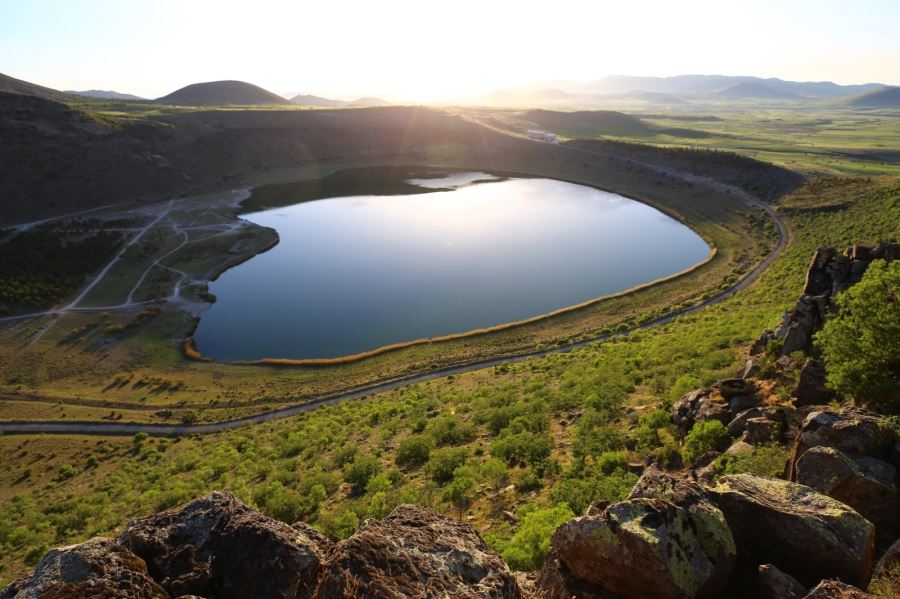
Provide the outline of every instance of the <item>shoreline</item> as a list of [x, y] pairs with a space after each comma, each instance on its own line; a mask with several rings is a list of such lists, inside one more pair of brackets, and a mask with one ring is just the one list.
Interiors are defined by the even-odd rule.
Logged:
[[[647, 205], [687, 227], [707, 244], [710, 253], [703, 260], [681, 271], [616, 292], [600, 296], [575, 304], [526, 318], [486, 327], [439, 336], [392, 343], [354, 354], [324, 358], [302, 358], [268, 357], [252, 360], [218, 361], [202, 353], [195, 343], [193, 335], [199, 322], [199, 317], [195, 317], [193, 325], [181, 342], [182, 356], [191, 361], [240, 366], [299, 367], [328, 367], [354, 363], [392, 352], [424, 345], [437, 344], [473, 338], [494, 333], [507, 331], [530, 324], [534, 324], [591, 307], [608, 300], [619, 298], [684, 277], [710, 264], [718, 255], [718, 249], [712, 241], [692, 228], [682, 215], [673, 210], [641, 197], [555, 177], [541, 177], [548, 179], [579, 185], [614, 194]], [[275, 230], [275, 238], [261, 250], [234, 264], [224, 267], [210, 281], [214, 280], [228, 269], [245, 262], [277, 245], [279, 237]], [[533, 178], [537, 175], [506, 171], [483, 169], [479, 172], [505, 178], [519, 176]], [[461, 172], [471, 169], [445, 168], [440, 170], [446, 173]], [[415, 165], [391, 167], [396, 169], [423, 168]], [[241, 204], [252, 198], [254, 188], [249, 188], [249, 195]], [[333, 174], [352, 169], [340, 169]], [[304, 203], [316, 199], [296, 202]]]

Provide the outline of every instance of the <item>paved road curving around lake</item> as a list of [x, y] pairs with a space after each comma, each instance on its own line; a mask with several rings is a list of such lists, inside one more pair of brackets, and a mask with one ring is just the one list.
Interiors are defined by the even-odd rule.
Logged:
[[0, 423], [0, 432], [8, 434], [26, 434], [45, 433], [101, 435], [132, 435], [142, 432], [152, 435], [167, 436], [179, 436], [214, 433], [311, 411], [323, 406], [360, 398], [414, 384], [463, 373], [555, 354], [563, 353], [634, 332], [670, 323], [678, 317], [694, 313], [708, 306], [722, 302], [753, 283], [781, 254], [786, 247], [789, 239], [787, 226], [772, 207], [740, 189], [670, 168], [590, 150], [561, 146], [571, 151], [605, 156], [638, 165], [658, 173], [673, 176], [737, 196], [748, 205], [765, 210], [776, 227], [779, 239], [773, 251], [751, 271], [728, 289], [695, 305], [652, 320], [626, 330], [542, 350], [511, 356], [485, 359], [350, 389], [311, 399], [305, 403], [272, 410], [234, 419], [202, 424], [163, 424], [59, 421], [49, 422], [14, 422]]

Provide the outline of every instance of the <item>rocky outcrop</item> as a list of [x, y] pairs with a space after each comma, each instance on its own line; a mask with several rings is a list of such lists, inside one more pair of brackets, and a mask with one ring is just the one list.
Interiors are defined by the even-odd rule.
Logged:
[[602, 597], [667, 598], [719, 596], [726, 586], [736, 552], [734, 541], [721, 513], [694, 482], [674, 478], [651, 468], [638, 483], [627, 500], [610, 505], [598, 514], [574, 519], [560, 526], [553, 537], [550, 551], [538, 582], [539, 589], [550, 599]]
[[737, 544], [740, 559], [757, 565], [772, 564], [807, 585], [813, 585], [826, 578], [835, 578], [864, 587], [872, 573], [874, 553], [874, 528], [871, 523], [849, 507], [806, 486], [786, 481], [741, 474], [721, 478], [716, 485], [708, 489], [723, 513]]
[[432, 510], [412, 505], [401, 505], [383, 520], [367, 520], [354, 535], [334, 546], [329, 554], [316, 597], [323, 599], [348, 599], [360, 597], [400, 598], [405, 597], [451, 597], [463, 599], [488, 598], [517, 598], [521, 596], [516, 580], [498, 555], [488, 547], [471, 526], [448, 518]]
[[213, 492], [178, 509], [131, 521], [117, 540], [98, 538], [82, 544], [50, 551], [31, 576], [17, 580], [0, 592], [0, 599], [85, 599], [99, 597], [114, 599], [160, 599], [200, 597], [230, 598], [303, 599], [435, 597], [513, 599], [523, 597], [515, 578], [497, 553], [491, 550], [472, 527], [421, 507], [403, 504], [382, 520], [367, 520], [352, 537], [336, 545], [303, 522], [290, 525], [268, 518], [239, 501], [229, 493]]
[[865, 592], [853, 586], [834, 580], [825, 580], [820, 583], [807, 594], [803, 599], [877, 599], [876, 596]]
[[759, 343], [764, 346], [768, 338], [783, 338], [782, 355], [789, 355], [798, 351], [808, 354], [812, 347], [813, 336], [823, 327], [826, 318], [836, 310], [833, 301], [835, 296], [861, 280], [872, 260], [881, 259], [889, 261], [900, 258], [900, 243], [881, 243], [876, 246], [853, 245], [840, 254], [834, 247], [821, 247], [817, 249], [808, 267], [802, 295], [794, 309], [788, 312], [782, 325], [774, 333], [766, 332], [755, 347], [759, 351]]
[[321, 539], [308, 536], [305, 532], [263, 515], [242, 503], [229, 493], [214, 492], [189, 503], [177, 511], [164, 512], [130, 522], [119, 538], [119, 543], [128, 548], [147, 562], [151, 574], [174, 596], [185, 594], [212, 595], [223, 598], [256, 596], [301, 598], [311, 596], [322, 565]]
[[805, 452], [814, 447], [820, 446], [834, 448], [851, 457], [871, 457], [891, 461], [898, 439], [895, 432], [887, 426], [880, 416], [864, 410], [852, 408], [843, 408], [839, 410], [818, 410], [809, 413], [803, 423], [796, 439], [790, 460], [789, 477], [795, 479], [796, 464]]
[[682, 396], [674, 405], [672, 411], [672, 419], [682, 436], [686, 435], [697, 421], [704, 420], [718, 420], [724, 424], [728, 423], [732, 417], [729, 405], [720, 396], [716, 396], [712, 388], [701, 388]]
[[31, 576], [15, 581], [0, 592], [1, 599], [92, 599], [97, 597], [131, 599], [169, 599], [169, 594], [149, 576], [145, 562], [130, 551], [109, 539], [97, 537], [81, 544], [53, 549], [42, 559]]

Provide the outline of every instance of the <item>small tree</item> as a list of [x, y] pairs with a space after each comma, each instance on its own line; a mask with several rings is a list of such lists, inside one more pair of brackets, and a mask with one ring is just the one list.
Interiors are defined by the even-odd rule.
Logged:
[[365, 490], [366, 486], [370, 479], [380, 472], [380, 464], [375, 458], [360, 458], [345, 466], [344, 471], [344, 480], [352, 485], [352, 493], [356, 495], [362, 494]]
[[454, 470], [452, 480], [445, 489], [443, 495], [445, 500], [451, 502], [458, 510], [458, 514], [459, 520], [462, 520], [463, 512], [470, 505], [473, 498], [473, 493], [476, 483], [476, 478], [474, 470], [470, 467], [466, 466], [460, 466]]
[[827, 321], [815, 340], [826, 362], [828, 384], [837, 391], [856, 400], [896, 407], [900, 399], [900, 260], [889, 263], [876, 259], [869, 266], [861, 281], [836, 297], [840, 313]]

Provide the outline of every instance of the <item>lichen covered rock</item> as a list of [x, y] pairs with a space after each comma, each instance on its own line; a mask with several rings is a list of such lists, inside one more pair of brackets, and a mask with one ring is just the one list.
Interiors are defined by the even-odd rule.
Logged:
[[871, 576], [874, 552], [874, 526], [850, 507], [804, 485], [746, 474], [722, 477], [716, 485], [708, 489], [724, 515], [737, 543], [740, 559], [756, 564], [772, 564], [807, 585], [813, 585], [825, 578], [837, 578], [849, 583], [865, 586]]
[[900, 493], [896, 485], [897, 471], [890, 463], [867, 456], [852, 459], [835, 448], [819, 446], [806, 451], [798, 461], [796, 467], [796, 481], [842, 502], [850, 506], [876, 526], [876, 550], [884, 549], [900, 536]]
[[695, 483], [673, 477], [652, 468], [635, 486], [629, 499], [609, 506], [600, 514], [573, 519], [559, 527], [552, 539], [551, 550], [539, 580], [539, 587], [547, 596], [556, 599], [566, 597], [632, 597], [637, 598], [716, 597], [724, 590], [736, 555], [735, 543], [720, 511], [708, 501], [705, 494]]

